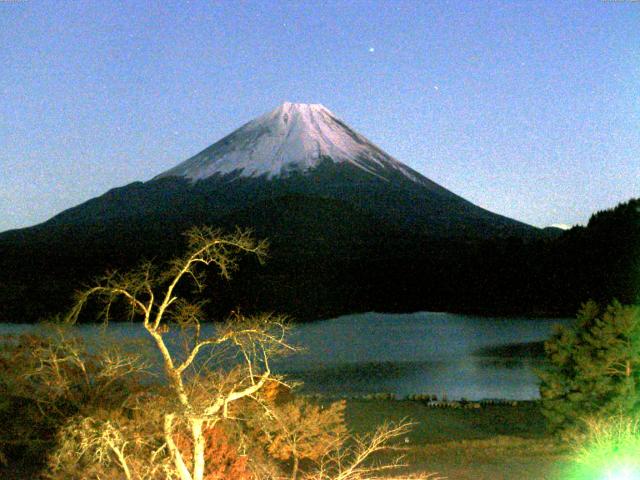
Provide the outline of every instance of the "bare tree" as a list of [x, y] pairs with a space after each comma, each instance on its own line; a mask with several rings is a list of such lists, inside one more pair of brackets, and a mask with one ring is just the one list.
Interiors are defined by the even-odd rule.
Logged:
[[[172, 261], [165, 270], [157, 270], [150, 262], [128, 273], [110, 273], [99, 280], [96, 285], [79, 294], [75, 306], [66, 319], [74, 324], [84, 306], [92, 297], [98, 297], [105, 305], [103, 315], [107, 321], [117, 300], [123, 299], [130, 318], [139, 320], [157, 348], [175, 403], [162, 414], [162, 426], [164, 442], [177, 476], [180, 480], [203, 480], [205, 473], [205, 429], [230, 416], [230, 405], [241, 399], [253, 397], [272, 376], [269, 360], [273, 355], [292, 348], [285, 341], [286, 325], [282, 317], [267, 315], [249, 318], [236, 314], [225, 324], [216, 328], [211, 335], [203, 335], [203, 302], [188, 302], [179, 292], [189, 283], [200, 292], [204, 289], [206, 276], [205, 267], [215, 266], [223, 277], [228, 278], [231, 272], [237, 268], [237, 254], [244, 252], [256, 255], [261, 261], [266, 253], [266, 242], [256, 242], [247, 232], [239, 231], [231, 235], [223, 235], [217, 231], [205, 227], [192, 229], [187, 235], [190, 247], [185, 255]], [[198, 369], [198, 358], [214, 355], [224, 350], [234, 352], [240, 363], [224, 374], [216, 373], [216, 368]], [[185, 424], [190, 432], [191, 440], [188, 453], [175, 444], [176, 425]], [[184, 341], [182, 353], [172, 349], [171, 330], [176, 329]], [[127, 469], [123, 448], [110, 446], [126, 474]], [[107, 439], [115, 446], [112, 436]]]
[[267, 450], [275, 458], [282, 460], [292, 460], [291, 480], [297, 480], [301, 460], [317, 461], [332, 450], [342, 446], [342, 441], [346, 435], [346, 428], [344, 420], [345, 401], [334, 402], [328, 405], [324, 405], [301, 398], [293, 397], [283, 402], [261, 402], [259, 413], [250, 419], [251, 426], [259, 432], [263, 442], [268, 445]]
[[[411, 429], [412, 424], [406, 421], [402, 421], [398, 424], [386, 423], [377, 428], [373, 433], [363, 436], [350, 436], [346, 439], [342, 438], [337, 440], [335, 448], [331, 448], [317, 462], [317, 468], [305, 477], [305, 480], [367, 480], [378, 478], [385, 473], [398, 469], [404, 465], [403, 461], [402, 448], [391, 445], [394, 440], [407, 434]], [[372, 458], [386, 451], [390, 451], [398, 453], [389, 461], [371, 462]]]
[[[186, 300], [185, 287], [190, 286], [201, 293], [205, 287], [206, 267], [214, 266], [225, 279], [237, 266], [237, 253], [249, 253], [263, 259], [267, 244], [253, 240], [247, 232], [224, 235], [207, 227], [188, 231], [189, 248], [185, 255], [170, 262], [166, 268], [158, 269], [148, 262], [127, 273], [109, 273], [78, 295], [77, 302], [65, 320], [73, 325], [87, 303], [94, 298], [104, 303], [103, 317], [106, 323], [116, 307], [138, 322], [158, 353], [166, 381], [152, 384], [137, 383], [141, 388], [133, 395], [118, 386], [137, 379], [144, 366], [140, 359], [119, 350], [100, 352], [96, 358], [73, 340], [63, 342], [64, 348], [58, 348], [56, 342], [49, 342], [47, 348], [34, 350], [24, 385], [43, 393], [73, 399], [80, 390], [75, 413], [58, 432], [58, 451], [48, 460], [53, 472], [51, 478], [99, 478], [204, 480], [218, 478], [211, 468], [211, 449], [216, 447], [208, 440], [222, 419], [245, 420], [250, 414], [248, 404], [263, 410], [265, 392], [282, 381], [271, 373], [270, 358], [293, 348], [284, 341], [287, 327], [283, 317], [270, 315], [251, 317], [233, 314], [227, 322], [211, 328], [204, 325], [203, 302]], [[365, 480], [390, 471], [400, 465], [400, 458], [372, 463], [372, 457], [389, 448], [389, 443], [409, 430], [409, 424], [385, 425], [368, 437], [350, 437], [342, 424], [342, 406], [332, 406], [324, 416], [312, 406], [293, 401], [289, 406], [270, 409], [260, 418], [275, 425], [261, 429], [275, 449], [294, 462], [292, 477], [299, 476], [298, 464], [301, 457], [315, 464], [315, 468], [305, 468], [303, 475], [306, 480]], [[281, 479], [280, 473], [256, 468], [254, 478]], [[109, 400], [109, 407], [101, 410], [98, 406], [102, 397]], [[83, 408], [83, 402], [93, 396], [92, 409]], [[325, 425], [309, 425], [313, 417]]]

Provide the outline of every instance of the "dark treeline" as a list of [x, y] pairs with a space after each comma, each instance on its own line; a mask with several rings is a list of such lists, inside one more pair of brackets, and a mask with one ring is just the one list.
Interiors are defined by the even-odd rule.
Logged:
[[[230, 283], [214, 277], [208, 293], [213, 318], [225, 316], [231, 310], [239, 308], [248, 313], [265, 310], [285, 313], [301, 321], [360, 311], [403, 312], [428, 310], [507, 315], [573, 315], [581, 303], [590, 298], [605, 304], [615, 297], [623, 303], [634, 303], [640, 299], [640, 198], [592, 215], [587, 226], [535, 239], [504, 238], [498, 239], [434, 239], [384, 227], [354, 211], [352, 217], [332, 223], [332, 205], [320, 210], [311, 205], [288, 202], [287, 209], [309, 209], [297, 217], [289, 211], [279, 216], [277, 208], [268, 209], [274, 217], [262, 219], [236, 217], [222, 220], [219, 225], [228, 230], [234, 224], [255, 224], [255, 236], [264, 237], [279, 221], [278, 234], [271, 237], [270, 257], [266, 265], [247, 259]], [[184, 246], [180, 233], [190, 225], [150, 218], [144, 225], [57, 229], [55, 235], [21, 237], [23, 231], [18, 231], [0, 241], [0, 322], [32, 322], [64, 310], [72, 302], [72, 292], [108, 269], [129, 269], [143, 258], [156, 260], [178, 255]], [[290, 220], [308, 215], [317, 216], [322, 211], [327, 221], [298, 222]], [[316, 231], [309, 225], [324, 225]]]
[[615, 297], [623, 303], [635, 303], [640, 297], [640, 200], [632, 200], [615, 208], [594, 214], [586, 227], [576, 227], [557, 236], [526, 241], [516, 238], [488, 240], [433, 240], [421, 238], [399, 238], [370, 243], [363, 252], [337, 250], [319, 257], [321, 261], [303, 261], [298, 257], [299, 267], [293, 274], [289, 258], [276, 258], [273, 267], [254, 271], [252, 276], [238, 280], [247, 292], [253, 291], [259, 300], [257, 304], [275, 310], [286, 304], [293, 314], [302, 318], [319, 318], [347, 312], [370, 310], [404, 312], [430, 310], [507, 315], [574, 315], [581, 303], [590, 298], [605, 304]]

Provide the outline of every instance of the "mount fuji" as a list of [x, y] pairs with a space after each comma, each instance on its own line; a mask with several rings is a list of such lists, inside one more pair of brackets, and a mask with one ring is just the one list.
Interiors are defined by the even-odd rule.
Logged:
[[[49, 226], [106, 225], [111, 222], [175, 222], [181, 225], [201, 222], [219, 224], [233, 223], [233, 216], [251, 217], [259, 223], [260, 211], [286, 198], [291, 202], [293, 197], [304, 204], [329, 201], [361, 216], [368, 216], [391, 227], [437, 238], [486, 238], [516, 236], [523, 237], [538, 236], [539, 229], [480, 208], [425, 177], [386, 153], [348, 126], [322, 105], [285, 103], [274, 110], [251, 121], [194, 156], [144, 183], [138, 182], [112, 190], [97, 198], [63, 212], [35, 229]], [[268, 225], [249, 225], [268, 236], [276, 235]]]
[[[181, 250], [183, 232], [193, 225], [209, 224], [227, 229], [237, 226], [252, 228], [256, 236], [269, 238], [272, 244], [272, 259], [268, 268], [269, 292], [262, 294], [252, 286], [238, 287], [231, 301], [281, 310], [281, 305], [297, 301], [307, 305], [324, 301], [325, 306], [334, 300], [318, 296], [320, 291], [341, 292], [341, 304], [322, 312], [340, 312], [351, 309], [343, 304], [349, 292], [367, 290], [372, 295], [389, 280], [379, 270], [394, 264], [389, 252], [400, 252], [411, 264], [416, 255], [438, 256], [436, 244], [503, 238], [533, 239], [544, 235], [542, 230], [480, 208], [395, 159], [345, 124], [323, 105], [286, 103], [251, 121], [194, 156], [145, 182], [134, 182], [69, 209], [34, 227], [0, 233], [0, 282], [10, 303], [21, 304], [20, 291], [41, 289], [39, 295], [49, 307], [68, 297], [69, 291], [108, 268], [126, 268], [143, 258], [163, 258]], [[358, 285], [362, 261], [368, 262], [367, 288]], [[373, 308], [360, 298], [357, 309]], [[279, 303], [277, 299], [287, 291], [289, 296]], [[247, 300], [247, 291], [259, 299]], [[321, 289], [314, 282], [324, 283]]]

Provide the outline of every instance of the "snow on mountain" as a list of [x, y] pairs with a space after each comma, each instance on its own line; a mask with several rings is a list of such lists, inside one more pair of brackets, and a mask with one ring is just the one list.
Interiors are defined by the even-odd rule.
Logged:
[[572, 228], [572, 226], [564, 223], [554, 223], [549, 226], [551, 227], [557, 228], [563, 230], [568, 230]]
[[323, 105], [285, 102], [276, 109], [249, 122], [201, 152], [155, 178], [174, 176], [185, 177], [194, 182], [218, 174], [226, 174], [239, 171], [241, 176], [253, 177], [265, 175], [270, 178], [286, 175], [292, 172], [306, 172], [317, 166], [322, 161], [328, 159], [336, 163], [347, 162], [375, 176], [386, 179], [384, 171], [393, 170], [420, 184], [430, 184], [431, 182], [383, 151], [361, 135], [351, 129]]

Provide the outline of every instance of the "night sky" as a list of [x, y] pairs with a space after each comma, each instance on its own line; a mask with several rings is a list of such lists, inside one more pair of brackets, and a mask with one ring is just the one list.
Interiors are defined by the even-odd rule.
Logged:
[[573, 1], [377, 1], [295, 2], [273, 1], [221, 2], [70, 1], [0, 0], [0, 231], [32, 225], [117, 186], [148, 179], [197, 153], [244, 123], [286, 101], [323, 104], [344, 121], [393, 156], [433, 180], [484, 208], [538, 226], [585, 223], [593, 212], [640, 195], [640, 2], [587, 0]]

